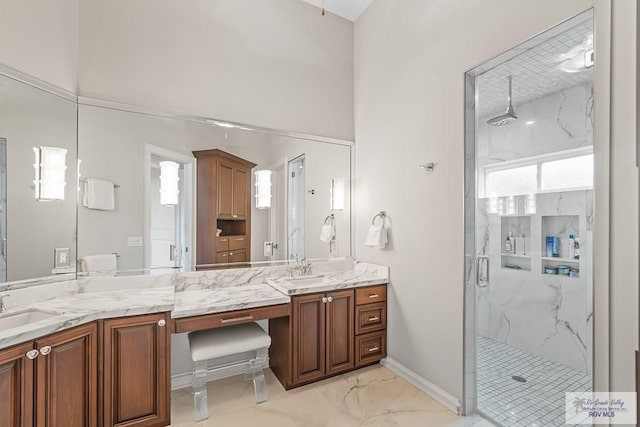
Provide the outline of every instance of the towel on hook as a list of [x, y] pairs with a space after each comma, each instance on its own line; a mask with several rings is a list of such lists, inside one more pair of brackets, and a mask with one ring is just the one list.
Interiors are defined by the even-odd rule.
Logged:
[[[366, 246], [381, 249], [385, 247], [388, 241], [387, 231], [384, 225], [384, 218], [379, 216], [375, 216], [373, 220], [367, 234], [365, 244]], [[376, 218], [380, 218], [381, 220], [380, 224], [376, 224], [375, 221]]]
[[85, 256], [82, 258], [83, 264], [83, 270], [86, 272], [109, 272], [117, 270], [117, 258], [116, 254], [101, 254], [99, 255], [95, 255]]
[[90, 209], [103, 210], [107, 211], [115, 209], [115, 198], [114, 183], [110, 181], [92, 178], [87, 178], [84, 184], [83, 206]]

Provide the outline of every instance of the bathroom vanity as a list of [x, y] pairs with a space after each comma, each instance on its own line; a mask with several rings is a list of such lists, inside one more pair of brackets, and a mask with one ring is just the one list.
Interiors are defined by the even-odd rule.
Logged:
[[[293, 388], [377, 362], [386, 355], [386, 285], [389, 273], [383, 267], [363, 265], [348, 271], [335, 271], [312, 277], [289, 281], [284, 267], [271, 267], [249, 270], [247, 275], [256, 277], [249, 283], [243, 282], [243, 274], [248, 270], [185, 273], [172, 275], [101, 279], [95, 286], [90, 282], [69, 284], [60, 296], [12, 309], [0, 316], [0, 412], [9, 416], [0, 420], [0, 425], [19, 426], [164, 426], [170, 424], [171, 367], [171, 334], [176, 334], [268, 319], [272, 345], [270, 350], [271, 368], [286, 389]], [[22, 325], [4, 328], [1, 322], [28, 312], [32, 319], [22, 319]], [[33, 295], [44, 292], [35, 287], [12, 292]], [[229, 283], [229, 274], [235, 274], [236, 283]], [[227, 284], [220, 284], [219, 277], [226, 278]]]

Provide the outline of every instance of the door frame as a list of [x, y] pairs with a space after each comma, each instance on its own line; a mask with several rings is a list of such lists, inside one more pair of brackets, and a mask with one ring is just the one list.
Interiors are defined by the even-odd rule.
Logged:
[[151, 264], [151, 237], [150, 233], [151, 217], [151, 203], [149, 195], [151, 190], [151, 174], [152, 156], [155, 155], [183, 164], [184, 168], [183, 178], [184, 182], [184, 192], [182, 200], [184, 201], [184, 211], [182, 215], [185, 221], [183, 238], [184, 242], [182, 266], [183, 269], [190, 269], [195, 258], [195, 223], [194, 195], [196, 194], [196, 184], [194, 175], [195, 171], [196, 162], [195, 158], [160, 147], [149, 143], [144, 143], [144, 150], [144, 241], [143, 245], [144, 251], [144, 269], [149, 269]]
[[594, 175], [593, 272], [593, 336], [592, 345], [593, 367], [593, 386], [595, 391], [608, 391], [610, 384], [609, 327], [610, 321], [609, 298], [610, 289], [609, 278], [610, 241], [609, 237], [610, 221], [610, 180], [611, 48], [611, 4], [607, 2], [595, 2], [596, 4], [548, 28], [506, 51], [467, 70], [463, 75], [464, 93], [464, 175], [463, 202], [464, 210], [463, 231], [472, 222], [471, 232], [464, 232], [463, 313], [463, 397], [462, 412], [467, 415], [477, 413], [476, 352], [476, 307], [475, 260], [476, 256], [475, 229], [475, 213], [477, 182], [475, 159], [476, 132], [475, 77], [523, 51], [514, 47], [525, 48], [536, 43], [536, 38], [543, 33], [563, 30], [561, 25], [590, 10], [593, 12], [595, 57], [593, 84], [594, 96], [593, 123]]

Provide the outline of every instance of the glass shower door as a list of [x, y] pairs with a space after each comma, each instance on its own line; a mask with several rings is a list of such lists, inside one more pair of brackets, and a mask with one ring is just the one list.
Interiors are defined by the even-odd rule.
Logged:
[[287, 246], [289, 259], [305, 258], [305, 156], [304, 154], [288, 162], [288, 174], [289, 178], [288, 189], [288, 210], [287, 214], [288, 222], [288, 242]]
[[476, 410], [500, 426], [552, 426], [565, 424], [565, 392], [586, 392], [592, 389], [592, 310], [593, 138], [593, 61], [593, 15], [588, 11], [467, 73], [466, 166], [466, 251], [467, 255], [466, 310], [466, 388], [467, 410]]

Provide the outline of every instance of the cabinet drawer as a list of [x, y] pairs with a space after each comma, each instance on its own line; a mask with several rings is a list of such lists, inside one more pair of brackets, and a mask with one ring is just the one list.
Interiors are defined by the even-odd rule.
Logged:
[[375, 303], [379, 302], [386, 301], [386, 285], [378, 285], [374, 286], [356, 289], [356, 305]]
[[245, 262], [247, 261], [246, 250], [242, 249], [244, 250], [233, 250], [229, 251], [229, 253], [228, 262], [233, 263]]
[[229, 261], [229, 253], [227, 252], [219, 252], [217, 253], [216, 254], [216, 263], [228, 263]]
[[241, 249], [246, 249], [247, 247], [247, 239], [245, 235], [240, 235], [236, 236], [229, 236], [229, 243], [228, 243], [230, 252], [231, 251]]
[[229, 249], [229, 236], [218, 236], [220, 237], [216, 237], [216, 252], [221, 252], [230, 250]]
[[188, 317], [175, 319], [175, 333], [179, 333], [195, 331], [244, 323], [255, 322], [253, 321], [289, 316], [290, 312], [290, 303], [277, 305], [260, 307], [249, 309], [232, 311], [205, 315]]
[[358, 367], [377, 362], [386, 356], [386, 331], [380, 331], [358, 336], [356, 338], [356, 344], [355, 348], [356, 354], [356, 366]]
[[356, 306], [356, 326], [355, 330], [357, 335], [369, 332], [382, 330], [386, 328], [386, 302], [379, 303]]

